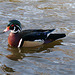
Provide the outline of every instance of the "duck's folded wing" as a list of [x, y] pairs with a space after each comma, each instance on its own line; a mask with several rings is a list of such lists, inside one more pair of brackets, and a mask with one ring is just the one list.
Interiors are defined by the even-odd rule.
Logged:
[[40, 44], [43, 44], [44, 42], [48, 37], [53, 30], [54, 32], [54, 29], [50, 30], [26, 30], [21, 33], [21, 37], [22, 36], [19, 42], [18, 48], [19, 47], [21, 47], [22, 46], [24, 42], [28, 41], [33, 42], [35, 41]]
[[45, 30], [41, 29], [27, 29], [29, 30], [24, 30], [21, 32], [19, 33], [22, 34], [28, 34], [32, 32], [49, 32], [47, 31], [51, 32], [55, 30], [56, 29], [49, 29]]
[[32, 41], [40, 39], [46, 40], [45, 39], [47, 36], [47, 34], [40, 32], [31, 32], [33, 33], [29, 33], [23, 36], [22, 39], [25, 41]]
[[30, 45], [34, 44], [34, 46], [40, 45], [44, 43], [44, 41], [47, 37], [47, 33], [46, 35], [47, 31], [46, 33], [38, 32], [32, 32], [30, 33], [29, 33], [23, 36], [22, 37], [19, 42], [18, 47], [21, 47], [25, 42], [27, 44], [27, 48], [29, 45], [27, 43], [32, 44]]

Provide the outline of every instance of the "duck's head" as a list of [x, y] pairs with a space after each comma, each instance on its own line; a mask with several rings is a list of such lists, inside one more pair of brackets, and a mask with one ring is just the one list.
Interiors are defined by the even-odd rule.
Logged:
[[10, 20], [9, 23], [4, 31], [4, 32], [8, 32], [7, 31], [11, 30], [12, 33], [16, 33], [21, 31], [22, 30], [21, 25], [21, 23], [17, 20]]

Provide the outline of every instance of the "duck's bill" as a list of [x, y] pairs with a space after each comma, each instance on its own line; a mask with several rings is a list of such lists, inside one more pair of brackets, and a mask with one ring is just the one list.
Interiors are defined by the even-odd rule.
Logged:
[[10, 30], [8, 26], [4, 31], [5, 32], [9, 31]]

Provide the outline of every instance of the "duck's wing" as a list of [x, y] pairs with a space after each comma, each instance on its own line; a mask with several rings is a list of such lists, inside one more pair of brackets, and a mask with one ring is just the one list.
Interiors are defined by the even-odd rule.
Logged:
[[41, 29], [27, 29], [29, 30], [24, 30], [21, 32], [19, 33], [24, 35], [25, 33], [25, 35], [32, 32], [47, 32], [47, 31], [51, 32], [55, 30], [56, 29], [49, 29], [45, 30]]
[[[41, 43], [42, 45], [47, 37], [47, 39], [50, 34], [54, 29], [53, 30], [44, 30], [44, 31], [43, 30], [33, 30], [33, 31], [32, 30], [31, 31], [29, 30], [29, 31], [28, 30], [23, 32], [24, 35], [22, 35], [21, 39], [20, 39], [18, 47], [21, 47], [23, 45], [24, 41], [26, 42], [26, 41], [32, 41], [33, 42], [35, 41], [39, 44]], [[38, 43], [39, 41], [40, 43]], [[42, 42], [42, 43], [41, 42]]]
[[31, 32], [27, 34], [22, 37], [23, 40], [28, 41], [32, 41], [36, 40], [41, 39], [45, 40], [47, 37], [49, 33], [47, 32]]

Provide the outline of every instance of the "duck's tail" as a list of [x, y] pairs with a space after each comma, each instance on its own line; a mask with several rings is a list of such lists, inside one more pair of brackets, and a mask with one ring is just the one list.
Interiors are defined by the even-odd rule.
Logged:
[[56, 40], [60, 38], [62, 38], [66, 36], [65, 34], [50, 34], [48, 38], [46, 39], [51, 39]]
[[60, 38], [62, 38], [66, 36], [64, 33], [62, 34], [50, 34], [46, 40], [45, 43], [49, 43], [54, 41]]

